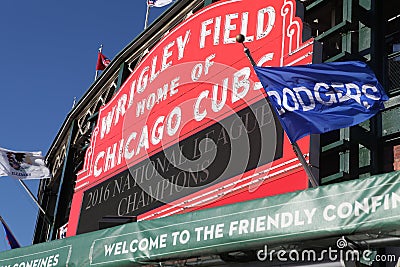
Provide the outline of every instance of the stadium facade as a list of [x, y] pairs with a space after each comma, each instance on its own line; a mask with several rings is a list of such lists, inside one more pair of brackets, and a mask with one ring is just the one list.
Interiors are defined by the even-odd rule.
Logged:
[[[397, 115], [400, 105], [400, 2], [393, 0], [315, 0], [243, 1], [181, 0], [174, 4], [118, 54], [67, 116], [46, 156], [53, 178], [41, 181], [37, 198], [53, 222], [49, 224], [40, 213], [37, 218], [33, 248], [51, 240], [56, 247], [69, 247], [65, 262], [74, 256], [73, 246], [62, 240], [75, 240], [75, 247], [90, 247], [90, 265], [115, 266], [138, 264], [169, 266], [282, 266], [357, 266], [361, 264], [377, 266], [394, 266], [400, 251], [394, 247], [400, 245], [398, 215], [400, 157], [400, 122]], [[233, 40], [238, 32], [245, 35], [247, 45], [258, 63], [265, 65], [283, 65], [355, 60], [367, 62], [383, 85], [389, 97], [382, 112], [360, 125], [302, 139], [299, 143], [320, 186], [312, 188], [274, 114], [269, 110], [256, 82], [252, 82], [253, 74], [246, 74], [247, 67], [251, 67], [241, 45]], [[220, 96], [209, 103], [202, 99], [211, 98], [213, 88], [226, 88], [237, 90], [226, 98]], [[347, 251], [371, 253], [376, 261], [345, 256]], [[53, 263], [61, 264], [63, 257], [62, 252], [51, 258]], [[333, 260], [327, 252], [332, 248], [340, 251]], [[280, 259], [277, 251], [284, 251], [289, 259]], [[246, 86], [243, 80], [251, 82], [250, 89], [244, 93]], [[194, 120], [184, 118], [189, 113], [194, 115]], [[15, 258], [13, 254], [3, 254], [8, 259]], [[375, 255], [388, 258], [380, 262]], [[238, 120], [243, 125], [235, 129]], [[101, 229], [119, 224], [116, 228]], [[211, 75], [205, 78], [209, 67]], [[107, 243], [110, 236], [117, 236]]]

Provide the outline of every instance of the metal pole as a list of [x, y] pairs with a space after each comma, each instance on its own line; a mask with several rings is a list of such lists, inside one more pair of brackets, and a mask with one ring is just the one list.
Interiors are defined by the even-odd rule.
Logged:
[[28, 193], [32, 199], [36, 204], [40, 210], [43, 214], [46, 221], [50, 224], [52, 223], [50, 219], [47, 215], [45, 211], [41, 206], [37, 199], [36, 198], [27, 186], [22, 180], [18, 179], [18, 180], [23, 187]]
[[298, 146], [297, 142], [293, 142], [292, 145], [292, 147], [295, 153], [302, 165], [304, 169], [305, 170], [311, 184], [314, 188], [318, 186], [318, 183], [316, 179], [313, 174], [309, 164], [307, 162], [304, 157], [304, 155], [301, 151], [299, 146]]
[[[20, 247], [22, 246], [20, 244], [11, 230], [11, 229], [7, 224], [2, 217], [3, 216], [0, 216], [0, 220], [3, 224], [5, 228], [7, 228], [8, 231], [12, 236], [16, 242], [19, 248]], [[11, 244], [11, 242], [9, 239], [9, 243]]]
[[252, 65], [252, 66], [256, 66], [256, 63], [252, 57], [249, 49], [242, 43], [244, 47], [244, 52], [248, 58]]
[[72, 109], [75, 107], [76, 103], [76, 97], [74, 97], [73, 100]]
[[147, 7], [145, 21], [144, 29], [146, 29], [148, 26], [148, 22], [149, 14], [150, 6], [147, 2]]
[[[317, 181], [313, 174], [311, 169], [303, 155], [300, 148], [297, 143], [298, 142], [291, 142], [289, 137], [289, 140], [291, 143], [294, 152], [298, 158], [304, 169], [312, 186], [317, 188], [318, 184]], [[256, 63], [253, 58], [249, 49], [244, 45], [245, 37], [241, 34], [239, 34], [236, 38], [237, 42], [242, 43], [242, 44], [244, 48], [244, 52], [253, 66], [256, 66]], [[266, 99], [271, 109], [275, 112], [275, 110], [267, 97]], [[279, 116], [278, 113], [277, 116]]]
[[[94, 80], [96, 81], [97, 80], [99, 71], [97, 69], [97, 61], [96, 64], [96, 69], [95, 76]], [[100, 49], [99, 47], [98, 53], [102, 53], [102, 50], [103, 46], [101, 43]]]

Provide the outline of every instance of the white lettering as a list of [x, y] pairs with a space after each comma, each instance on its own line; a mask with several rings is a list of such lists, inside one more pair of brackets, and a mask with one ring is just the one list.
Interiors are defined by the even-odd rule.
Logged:
[[209, 91], [207, 90], [202, 92], [201, 93], [197, 99], [195, 103], [194, 110], [194, 117], [196, 121], [200, 121], [206, 117], [207, 113], [207, 112], [204, 108], [204, 110], [201, 114], [200, 111], [200, 104], [201, 100], [208, 97]]

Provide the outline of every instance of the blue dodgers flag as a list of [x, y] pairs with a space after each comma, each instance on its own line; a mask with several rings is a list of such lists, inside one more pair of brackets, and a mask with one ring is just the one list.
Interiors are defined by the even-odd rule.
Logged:
[[285, 67], [254, 67], [259, 79], [267, 93], [271, 103], [276, 109], [283, 127], [292, 143], [307, 135], [324, 133], [329, 131], [356, 125], [372, 117], [383, 108], [383, 104], [388, 98], [371, 69], [364, 62], [348, 61]]

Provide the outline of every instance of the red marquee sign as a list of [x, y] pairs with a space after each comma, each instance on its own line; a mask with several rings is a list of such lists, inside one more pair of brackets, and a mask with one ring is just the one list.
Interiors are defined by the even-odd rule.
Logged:
[[[243, 46], [234, 40], [238, 33], [245, 35], [245, 41], [258, 65], [267, 66], [280, 66], [312, 63], [314, 40], [302, 41], [302, 22], [296, 15], [296, 2], [292, 0], [269, 1], [253, 0], [227, 0], [215, 3], [201, 10], [170, 31], [142, 60], [109, 103], [100, 110], [97, 125], [92, 135], [91, 144], [86, 154], [84, 166], [77, 178], [68, 227], [68, 236], [89, 231], [96, 230], [97, 221], [106, 215], [137, 215], [139, 220], [150, 219], [302, 189], [308, 186], [307, 178], [265, 99], [265, 94], [243, 51]], [[309, 139], [305, 138], [299, 142], [304, 154], [309, 152]]]

